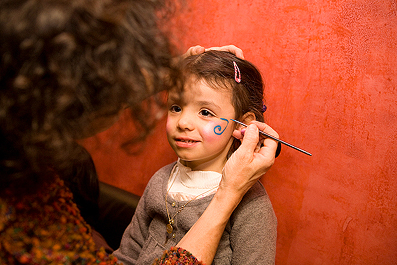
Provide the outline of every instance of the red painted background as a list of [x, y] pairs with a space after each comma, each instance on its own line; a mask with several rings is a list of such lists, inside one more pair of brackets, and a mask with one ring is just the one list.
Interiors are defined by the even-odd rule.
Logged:
[[[268, 123], [279, 132], [281, 138], [312, 153], [312, 158], [285, 146], [273, 167], [262, 179], [271, 199], [278, 219], [277, 264], [397, 264], [397, 87], [397, 2], [393, 0], [319, 0], [315, 1], [301, 0], [251, 1], [222, 0], [206, 1], [193, 0], [186, 3], [175, 22], [176, 29], [175, 42], [180, 43], [183, 51], [193, 45], [215, 46], [234, 44], [244, 50], [245, 57], [259, 67], [266, 82], [265, 97], [268, 107], [265, 117]], [[156, 131], [142, 147], [144, 151], [138, 155], [128, 155], [119, 149], [117, 144], [128, 131], [130, 120], [124, 115], [119, 122], [107, 131], [85, 141], [85, 145], [93, 156], [100, 179], [140, 195], [150, 177], [156, 170], [176, 159], [165, 138], [164, 119], [159, 125]]]

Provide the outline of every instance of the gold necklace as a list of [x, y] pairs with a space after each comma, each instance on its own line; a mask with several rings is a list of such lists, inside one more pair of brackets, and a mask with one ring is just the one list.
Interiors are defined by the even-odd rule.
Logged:
[[[196, 196], [192, 199], [188, 201], [178, 209], [178, 210], [171, 218], [170, 216], [168, 208], [168, 203], [167, 198], [169, 190], [170, 190], [174, 183], [176, 178], [176, 175], [171, 185], [168, 189], [166, 193], [165, 200], [166, 210], [168, 219], [168, 223], [166, 226], [166, 230], [169, 236], [172, 233], [174, 229], [173, 227], [174, 223], [174, 219], [188, 204], [196, 199], [201, 196], [219, 187], [217, 186], [216, 186]], [[165, 244], [166, 244], [168, 240], [168, 235], [165, 242]], [[172, 173], [170, 176], [171, 177]]]

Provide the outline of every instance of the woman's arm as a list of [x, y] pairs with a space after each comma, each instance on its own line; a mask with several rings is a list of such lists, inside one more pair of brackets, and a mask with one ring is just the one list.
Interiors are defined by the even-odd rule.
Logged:
[[203, 214], [195, 224], [178, 244], [177, 247], [185, 249], [192, 253], [196, 258], [205, 264], [211, 264], [216, 252], [219, 242], [229, 218], [241, 200], [244, 195], [261, 176], [274, 164], [277, 142], [268, 138], [264, 140], [263, 147], [258, 148], [259, 136], [258, 128], [278, 138], [278, 134], [274, 130], [264, 123], [255, 122], [246, 128], [244, 136], [239, 132], [235, 132], [234, 136], [238, 138], [243, 137], [242, 144], [229, 159], [225, 166], [222, 179], [219, 188], [211, 202]]

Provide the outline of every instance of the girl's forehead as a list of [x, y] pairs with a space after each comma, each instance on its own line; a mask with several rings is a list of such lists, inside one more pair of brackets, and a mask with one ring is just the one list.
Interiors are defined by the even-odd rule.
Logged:
[[229, 109], [232, 104], [232, 88], [224, 86], [214, 82], [209, 82], [203, 78], [198, 78], [192, 75], [186, 78], [182, 89], [176, 89], [169, 91], [168, 96], [168, 103], [185, 104], [192, 103], [192, 104], [209, 107], [212, 106], [218, 106], [221, 108], [225, 108]]
[[231, 98], [232, 94], [231, 89], [230, 89], [223, 87], [219, 87], [215, 86], [212, 84], [210, 84], [204, 80], [199, 80], [196, 82], [192, 82], [189, 84], [187, 83], [182, 92], [182, 97], [186, 99], [198, 99], [196, 98], [211, 100], [226, 100], [230, 98]]

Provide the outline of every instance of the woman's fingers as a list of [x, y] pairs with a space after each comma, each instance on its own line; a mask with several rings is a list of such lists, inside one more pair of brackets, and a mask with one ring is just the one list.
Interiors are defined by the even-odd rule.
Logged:
[[239, 48], [233, 45], [225, 45], [227, 46], [217, 47], [213, 47], [205, 49], [205, 51], [213, 50], [226, 51], [234, 54], [238, 57], [242, 59], [244, 59], [243, 51]]
[[189, 48], [181, 57], [182, 59], [187, 57], [190, 56], [200, 54], [205, 52], [206, 51], [215, 50], [222, 51], [226, 51], [232, 53], [238, 57], [242, 59], [244, 59], [243, 51], [239, 48], [233, 45], [227, 45], [219, 47], [215, 47], [205, 48], [204, 47], [200, 45], [196, 45]]
[[205, 48], [199, 45], [195, 45], [197, 46], [193, 46], [188, 49], [182, 57], [185, 58], [189, 56], [200, 54], [205, 52]]
[[245, 132], [239, 134], [243, 135], [241, 145], [232, 155], [228, 160], [224, 168], [223, 177], [221, 184], [223, 188], [234, 190], [237, 193], [245, 193], [261, 176], [267, 172], [270, 167], [274, 164], [275, 158], [275, 154], [277, 147], [277, 142], [268, 138], [263, 140], [263, 145], [258, 145], [260, 142], [260, 138], [258, 128], [262, 129], [273, 135], [278, 136], [278, 134], [269, 126], [263, 123], [254, 123], [245, 128]]
[[[277, 150], [278, 142], [270, 138], [266, 137], [263, 140], [260, 151], [258, 152], [265, 156], [270, 155], [271, 155], [273, 151], [275, 152]], [[252, 121], [251, 124], [255, 124], [259, 129], [260, 130], [276, 138], [279, 138], [279, 134], [268, 125], [264, 123], [256, 121]], [[274, 153], [274, 157], [275, 157], [275, 153]]]

